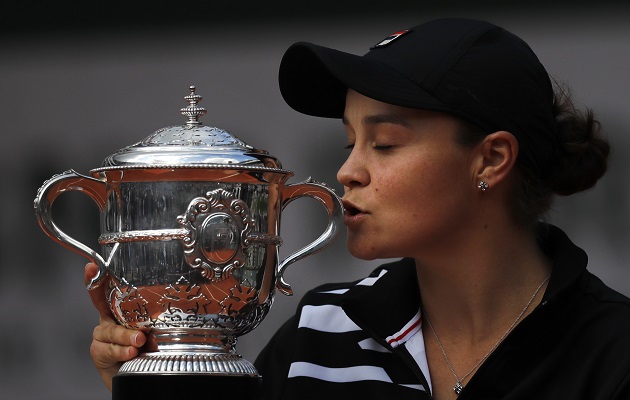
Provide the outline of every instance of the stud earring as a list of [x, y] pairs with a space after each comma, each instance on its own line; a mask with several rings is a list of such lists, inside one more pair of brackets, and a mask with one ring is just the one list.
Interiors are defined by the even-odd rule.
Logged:
[[489, 187], [489, 184], [485, 181], [483, 180], [479, 182], [478, 187], [481, 191], [485, 192]]

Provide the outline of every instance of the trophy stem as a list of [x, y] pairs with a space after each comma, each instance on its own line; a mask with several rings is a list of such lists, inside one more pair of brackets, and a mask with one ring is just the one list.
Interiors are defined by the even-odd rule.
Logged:
[[148, 332], [148, 336], [149, 342], [154, 342], [158, 351], [177, 351], [196, 352], [228, 354], [235, 353], [235, 348], [237, 341], [236, 337], [231, 331], [214, 329], [192, 328], [156, 328]]

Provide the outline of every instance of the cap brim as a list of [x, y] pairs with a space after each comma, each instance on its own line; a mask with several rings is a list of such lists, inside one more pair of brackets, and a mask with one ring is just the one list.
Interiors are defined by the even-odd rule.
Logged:
[[380, 61], [300, 41], [291, 46], [285, 53], [282, 59], [279, 71], [279, 82], [281, 94], [289, 106], [301, 113], [320, 117], [341, 118], [344, 114], [346, 93], [349, 88], [368, 97], [387, 103], [406, 107], [439, 111], [451, 111], [446, 106], [407, 77]]

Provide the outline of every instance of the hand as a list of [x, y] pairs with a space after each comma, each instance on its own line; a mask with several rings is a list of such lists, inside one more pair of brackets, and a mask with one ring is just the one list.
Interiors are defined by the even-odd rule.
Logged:
[[[105, 284], [89, 291], [90, 298], [100, 315], [100, 323], [94, 329], [92, 342], [90, 348], [90, 354], [97, 369], [103, 381], [110, 391], [112, 390], [112, 379], [123, 363], [137, 356], [140, 348], [146, 343], [146, 336], [142, 331], [128, 329], [116, 323], [107, 303], [105, 292]], [[86, 284], [96, 275], [98, 268], [94, 263], [88, 263], [85, 268], [85, 280]]]

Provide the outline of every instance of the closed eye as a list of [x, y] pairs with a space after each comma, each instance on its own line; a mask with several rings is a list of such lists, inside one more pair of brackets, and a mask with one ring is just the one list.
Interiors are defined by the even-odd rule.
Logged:
[[394, 149], [396, 147], [393, 145], [374, 145], [373, 148], [374, 149], [378, 151], [389, 151]]

